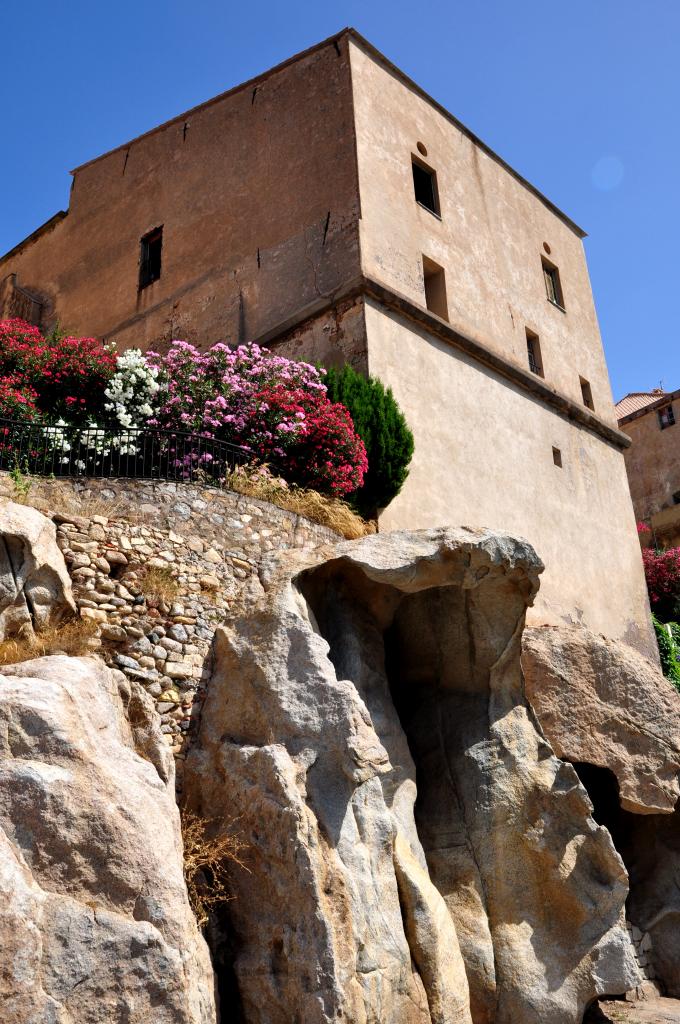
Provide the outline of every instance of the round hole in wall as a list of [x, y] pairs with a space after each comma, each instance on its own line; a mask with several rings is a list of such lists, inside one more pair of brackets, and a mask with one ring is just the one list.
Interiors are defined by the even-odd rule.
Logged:
[[551, 249], [548, 243], [544, 241], [543, 246], [544, 250], [548, 256], [551, 252]]
[[427, 149], [425, 145], [421, 142], [419, 140], [417, 143], [417, 148], [420, 154], [424, 156], [427, 156]]

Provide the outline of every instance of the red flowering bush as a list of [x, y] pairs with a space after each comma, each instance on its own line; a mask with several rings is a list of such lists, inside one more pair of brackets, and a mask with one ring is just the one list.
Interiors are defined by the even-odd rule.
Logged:
[[677, 615], [677, 607], [680, 600], [680, 546], [664, 550], [646, 549], [642, 551], [643, 562], [649, 595], [652, 608], [663, 621], [667, 621]]
[[19, 319], [0, 321], [0, 376], [10, 381], [17, 390], [23, 392], [26, 388], [34, 390], [37, 408], [52, 419], [63, 418], [72, 423], [82, 422], [87, 418], [101, 417], [104, 407], [106, 386], [116, 367], [116, 355], [95, 338], [60, 337], [44, 338], [38, 329]]
[[345, 406], [329, 401], [324, 392], [299, 389], [290, 391], [279, 384], [255, 392], [251, 415], [247, 419], [240, 442], [252, 451], [259, 461], [271, 461], [273, 449], [279, 454], [279, 469], [287, 479], [299, 485], [340, 497], [360, 487], [368, 467], [368, 463], [364, 444], [355, 432], [353, 422]]
[[30, 420], [34, 421], [40, 419], [40, 414], [36, 408], [37, 392], [31, 387], [19, 384], [14, 376], [0, 377], [0, 418], [19, 420]]

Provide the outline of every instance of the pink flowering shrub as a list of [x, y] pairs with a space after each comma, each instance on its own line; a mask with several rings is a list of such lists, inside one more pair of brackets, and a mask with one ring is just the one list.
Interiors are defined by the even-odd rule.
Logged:
[[228, 441], [244, 447], [256, 461], [271, 464], [290, 482], [339, 496], [352, 492], [360, 486], [367, 468], [366, 447], [355, 432], [349, 414], [345, 408], [328, 400], [320, 372], [309, 364], [271, 355], [257, 345], [241, 346], [233, 350], [220, 343], [203, 354], [186, 342], [174, 341], [167, 355], [147, 354], [148, 362], [158, 370], [161, 404], [150, 425], [196, 433]]
[[[41, 443], [55, 466], [70, 466], [72, 453], [79, 450], [75, 465], [82, 471], [100, 470], [106, 459], [120, 453], [131, 459], [143, 452], [145, 429], [154, 427], [229, 442], [242, 447], [256, 465], [268, 465], [289, 482], [335, 496], [349, 495], [360, 487], [368, 467], [365, 447], [345, 406], [329, 401], [321, 372], [309, 364], [276, 356], [254, 344], [233, 349], [219, 343], [204, 353], [184, 341], [174, 341], [166, 355], [130, 350], [118, 355], [96, 339], [65, 337], [57, 333], [44, 338], [38, 329], [18, 319], [0, 321], [0, 417], [12, 420], [43, 420], [52, 424]], [[208, 444], [183, 437], [154, 441], [156, 456], [170, 469], [192, 479], [195, 472], [211, 470], [216, 480], [224, 474]], [[130, 435], [121, 438], [120, 426], [130, 428]]]

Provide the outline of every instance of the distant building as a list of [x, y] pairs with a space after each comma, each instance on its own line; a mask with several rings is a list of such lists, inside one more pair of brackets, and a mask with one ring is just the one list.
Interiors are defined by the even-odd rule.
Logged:
[[632, 445], [625, 453], [625, 460], [636, 519], [650, 526], [650, 533], [641, 535], [642, 544], [655, 544], [660, 547], [680, 546], [680, 390], [669, 392], [657, 389], [650, 392], [636, 392], [626, 395], [616, 406], [620, 428], [632, 438]]
[[58, 214], [0, 260], [0, 315], [23, 314], [47, 326], [57, 319], [71, 331], [115, 339], [121, 346], [164, 347], [174, 336], [200, 343], [258, 341], [285, 355], [338, 364], [347, 361], [390, 384], [415, 434], [416, 455], [404, 490], [380, 518], [381, 530], [462, 524], [500, 529], [529, 538], [548, 565], [531, 622], [575, 623], [654, 652], [641, 560], [622, 453], [629, 441], [618, 429], [582, 244], [584, 231], [351, 28], [252, 80], [75, 169], [69, 210]]

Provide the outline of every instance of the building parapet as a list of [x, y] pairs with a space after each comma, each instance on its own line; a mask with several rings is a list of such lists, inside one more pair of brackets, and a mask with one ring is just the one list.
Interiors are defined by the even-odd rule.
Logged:
[[449, 323], [400, 293], [368, 276], [361, 275], [326, 297], [319, 299], [300, 309], [296, 314], [267, 331], [258, 341], [264, 345], [274, 344], [294, 328], [326, 311], [342, 299], [357, 296], [371, 298], [392, 311], [418, 324], [424, 329], [493, 370], [502, 377], [538, 398], [561, 415], [585, 428], [621, 451], [631, 446], [631, 438], [538, 377], [492, 351], [490, 347], [452, 327]]

